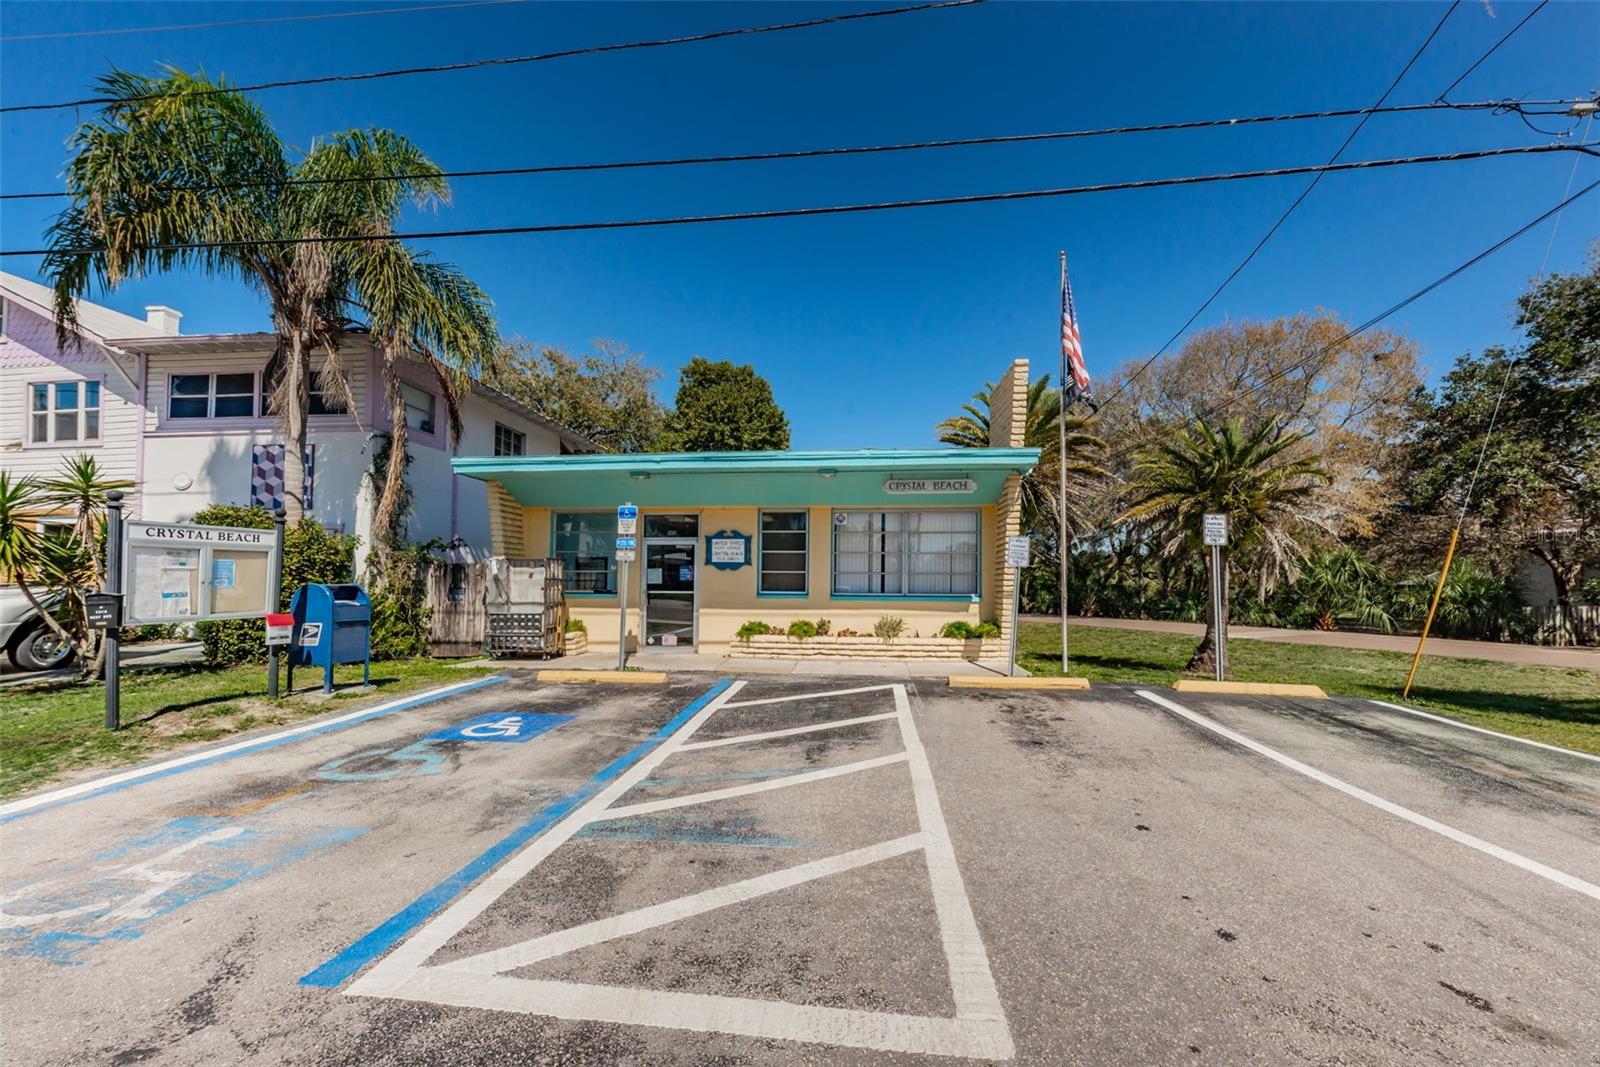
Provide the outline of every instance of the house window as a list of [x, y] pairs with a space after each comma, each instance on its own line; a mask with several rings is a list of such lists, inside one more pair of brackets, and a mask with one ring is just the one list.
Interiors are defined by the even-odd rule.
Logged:
[[6, 301], [0, 298], [0, 339], [6, 338], [6, 328], [8, 324], [8, 306]]
[[806, 511], [763, 511], [760, 516], [759, 565], [758, 592], [765, 594], [805, 594], [807, 590], [808, 544], [807, 515]]
[[101, 398], [101, 382], [86, 380], [32, 384], [28, 387], [31, 442], [37, 444], [98, 442], [100, 438]]
[[429, 435], [435, 433], [435, 420], [437, 397], [420, 388], [403, 382], [400, 387], [404, 400], [408, 427]]
[[494, 427], [494, 441], [493, 456], [521, 456], [525, 454], [526, 440], [525, 434], [500, 424], [496, 423]]
[[833, 593], [842, 595], [927, 596], [973, 595], [979, 591], [979, 512], [963, 511], [838, 511], [834, 513], [833, 541]]
[[[319, 373], [313, 373], [308, 384], [308, 415], [315, 416], [347, 414], [348, 409], [336, 393], [319, 388], [321, 377]], [[271, 396], [276, 386], [277, 364], [269, 363], [267, 370], [262, 374], [260, 410], [264, 416], [275, 416], [277, 412]]]
[[554, 513], [552, 554], [563, 561], [563, 584], [567, 592], [611, 595], [616, 593], [615, 562], [616, 515], [614, 511], [602, 512]]
[[252, 373], [214, 374], [183, 373], [171, 375], [168, 405], [169, 420], [240, 418], [255, 416], [256, 376]]

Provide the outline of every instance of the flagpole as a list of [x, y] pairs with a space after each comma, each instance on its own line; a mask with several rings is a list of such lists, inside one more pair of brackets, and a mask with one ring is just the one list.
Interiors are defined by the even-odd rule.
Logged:
[[[1070, 556], [1067, 526], [1067, 424], [1068, 390], [1067, 385], [1069, 370], [1067, 353], [1063, 344], [1059, 382], [1060, 398], [1058, 418], [1059, 528], [1058, 545], [1061, 624], [1062, 668], [1064, 674], [1069, 674], [1068, 623], [1068, 603]], [[1066, 254], [1062, 249], [1059, 254], [1062, 298], [1064, 305], [1067, 280]]]

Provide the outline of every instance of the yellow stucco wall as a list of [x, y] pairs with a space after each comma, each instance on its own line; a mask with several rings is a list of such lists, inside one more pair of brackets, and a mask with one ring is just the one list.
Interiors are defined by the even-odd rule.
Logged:
[[[641, 509], [641, 545], [645, 514], [699, 514], [700, 535], [696, 549], [698, 592], [698, 651], [724, 653], [740, 625], [755, 618], [777, 626], [799, 619], [829, 619], [834, 633], [846, 628], [869, 634], [879, 618], [888, 614], [905, 619], [907, 635], [934, 636], [945, 623], [961, 619], [971, 623], [993, 618], [992, 567], [984, 564], [994, 559], [996, 510], [993, 506], [980, 507], [979, 597], [931, 600], [834, 598], [830, 593], [832, 508], [808, 506], [809, 548], [809, 590], [806, 596], [763, 596], [757, 594], [758, 509], [754, 507], [700, 508], [683, 506]], [[618, 627], [617, 597], [577, 595], [568, 597], [569, 615], [585, 621], [591, 648], [616, 650]], [[751, 563], [734, 571], [715, 568], [705, 564], [705, 537], [725, 529], [751, 537]], [[551, 551], [551, 508], [524, 508], [525, 539], [530, 555], [545, 555]], [[629, 651], [637, 650], [640, 620], [639, 609], [641, 562], [628, 565], [626, 598], [629, 609], [627, 625]], [[766, 510], [801, 510], [774, 502]]]

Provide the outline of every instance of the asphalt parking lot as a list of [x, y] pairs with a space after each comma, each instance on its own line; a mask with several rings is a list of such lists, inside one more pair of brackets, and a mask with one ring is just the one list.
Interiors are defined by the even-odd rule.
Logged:
[[520, 676], [437, 699], [345, 714], [0, 805], [0, 1059], [9, 1064], [354, 1064], [1471, 1063], [1597, 1063], [1600, 1033], [1600, 761], [1468, 730], [1364, 701], [1205, 697], [1111, 685], [1076, 694], [994, 693], [858, 678], [687, 679], [662, 687], [544, 686]]

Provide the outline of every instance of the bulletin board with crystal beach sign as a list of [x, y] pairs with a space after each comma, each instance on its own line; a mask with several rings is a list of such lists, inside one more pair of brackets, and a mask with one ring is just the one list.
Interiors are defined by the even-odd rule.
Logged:
[[270, 576], [275, 548], [274, 530], [140, 522], [126, 523], [125, 625], [162, 624], [233, 618], [256, 618], [279, 607], [271, 602]]

